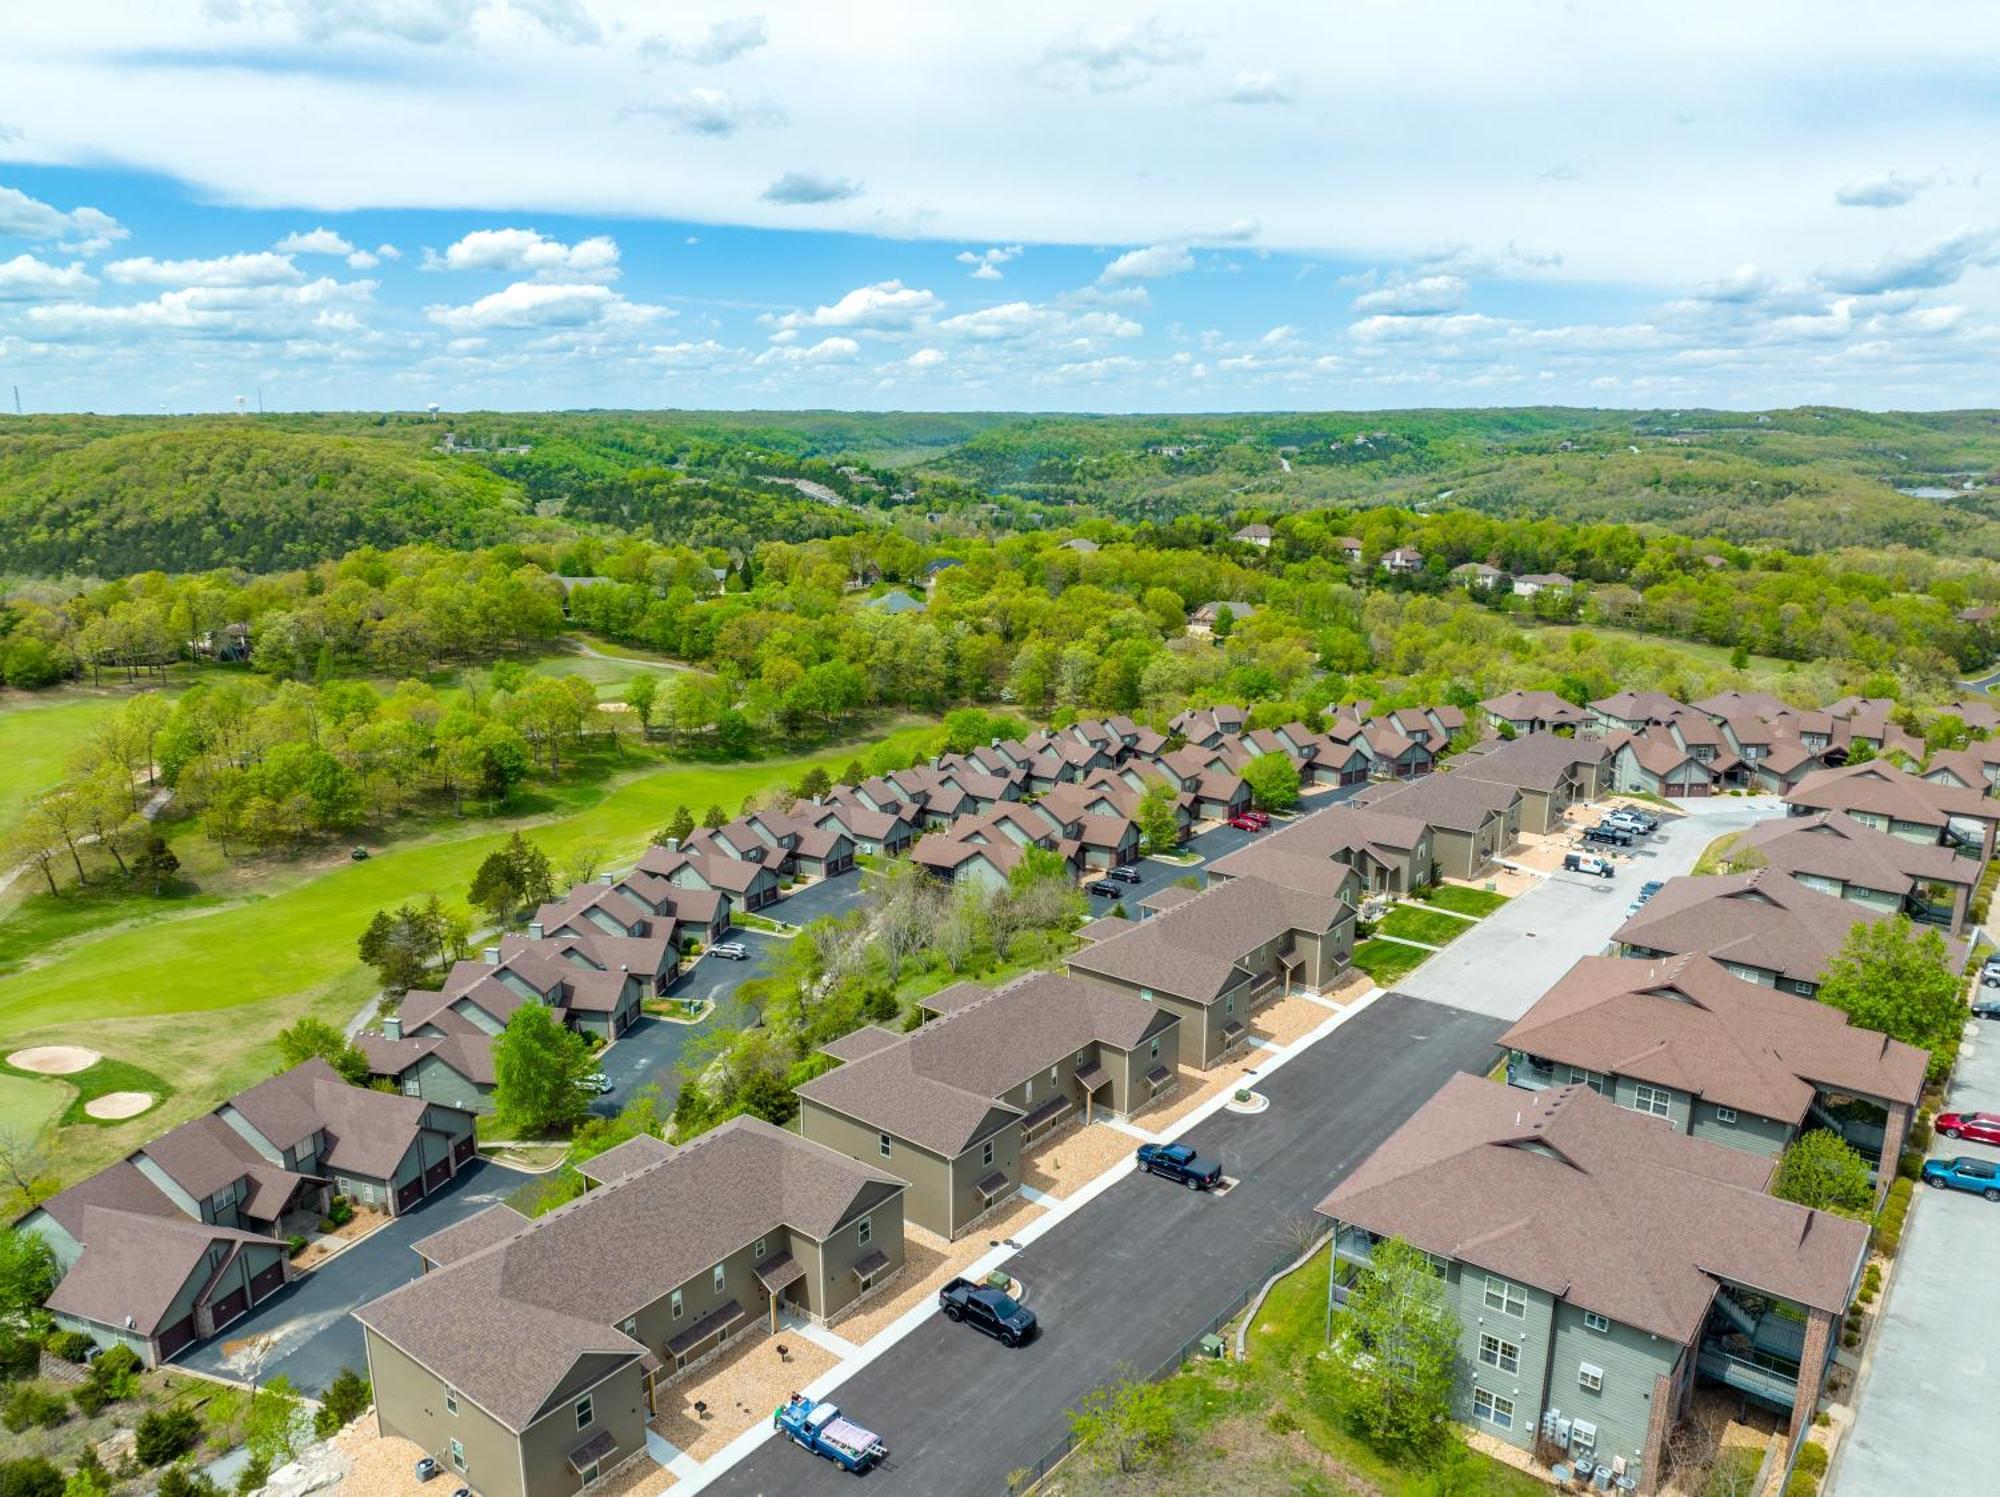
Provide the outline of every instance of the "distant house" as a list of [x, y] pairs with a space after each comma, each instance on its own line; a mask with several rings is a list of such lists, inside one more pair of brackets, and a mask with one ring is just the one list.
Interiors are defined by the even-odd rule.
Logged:
[[1081, 554], [1092, 554], [1097, 552], [1100, 548], [1097, 542], [1085, 537], [1074, 537], [1062, 543], [1061, 548]]
[[1422, 569], [1424, 565], [1423, 553], [1413, 548], [1399, 547], [1384, 554], [1379, 563], [1382, 569], [1394, 575], [1404, 575], [1414, 573]]
[[1604, 740], [1610, 747], [1614, 788], [1622, 793], [1651, 795], [1671, 799], [1705, 797], [1716, 793], [1717, 775], [1668, 729], [1651, 728], [1642, 733], [1617, 733]]
[[1238, 600], [1209, 601], [1200, 605], [1191, 614], [1186, 632], [1192, 637], [1205, 638], [1212, 635], [1222, 610], [1228, 609], [1233, 623], [1239, 624], [1251, 617], [1255, 611], [1254, 605]]
[[1504, 725], [1519, 735], [1565, 728], [1573, 731], [1592, 723], [1591, 713], [1550, 691], [1514, 690], [1479, 703], [1489, 723], [1497, 729]]
[[1591, 802], [1608, 791], [1611, 781], [1610, 756], [1603, 742], [1542, 733], [1526, 735], [1511, 741], [1490, 741], [1477, 745], [1452, 762], [1452, 776], [1487, 780], [1516, 788], [1522, 796], [1521, 827], [1530, 834], [1547, 835], [1562, 829], [1565, 811], [1573, 804]]
[[1270, 526], [1259, 523], [1254, 523], [1245, 526], [1234, 532], [1232, 539], [1238, 542], [1268, 549], [1272, 543], [1273, 532]]
[[1941, 843], [1956, 848], [1984, 863], [1993, 857], [1996, 822], [2000, 822], [2000, 806], [1981, 792], [1928, 781], [1880, 760], [1806, 774], [1786, 795], [1787, 808], [1793, 816], [1828, 810], [1843, 811], [1865, 825], [1909, 841]]
[[1831, 811], [1761, 822], [1738, 835], [1727, 848], [1729, 858], [1750, 854], [1762, 865], [1790, 875], [1804, 887], [1843, 898], [1882, 913], [1904, 913], [1921, 922], [1941, 926], [1959, 935], [1981, 870], [1969, 859], [1960, 857], [1949, 848], [1896, 837], [1867, 826], [1844, 813]]
[[1360, 539], [1349, 536], [1335, 537], [1331, 544], [1337, 549], [1345, 560], [1351, 564], [1361, 562], [1365, 547]]
[[1352, 893], [1409, 894], [1430, 884], [1433, 876], [1432, 830], [1425, 822], [1414, 817], [1356, 808], [1350, 803], [1329, 807], [1278, 827], [1256, 841], [1207, 865], [1209, 883], [1240, 876], [1282, 883], [1293, 881], [1291, 870], [1306, 866], [1352, 869], [1357, 883]]
[[1463, 586], [1474, 589], [1489, 590], [1498, 585], [1506, 575], [1502, 570], [1485, 562], [1467, 562], [1452, 568], [1449, 574], [1451, 578]]
[[1596, 730], [1606, 733], [1618, 732], [1641, 733], [1650, 725], [1663, 724], [1690, 710], [1686, 705], [1662, 693], [1627, 690], [1588, 704]]
[[1429, 776], [1411, 783], [1375, 785], [1357, 795], [1352, 803], [1359, 808], [1415, 820], [1430, 828], [1433, 860], [1444, 876], [1468, 881], [1480, 877], [1493, 861], [1506, 856], [1518, 847], [1522, 824], [1523, 795], [1517, 787], [1453, 773]]
[[943, 572], [963, 566], [963, 562], [957, 558], [946, 557], [936, 559], [926, 565], [922, 573], [923, 584], [928, 589], [934, 585]]
[[1543, 574], [1527, 574], [1515, 577], [1511, 589], [1515, 596], [1531, 598], [1543, 592], [1568, 593], [1575, 585], [1573, 579], [1558, 573]]
[[893, 589], [879, 597], [868, 600], [863, 606], [872, 610], [889, 614], [902, 614], [923, 611], [925, 604], [902, 589]]
[[1978, 605], [1960, 610], [1955, 616], [1959, 622], [1977, 626], [1991, 625], [2000, 615], [2000, 609], [1990, 605]]

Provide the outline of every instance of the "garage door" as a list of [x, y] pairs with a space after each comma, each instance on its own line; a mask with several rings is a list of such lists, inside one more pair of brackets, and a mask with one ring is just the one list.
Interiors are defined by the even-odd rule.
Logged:
[[218, 1330], [237, 1319], [247, 1310], [249, 1302], [247, 1289], [239, 1287], [216, 1301], [212, 1307], [212, 1327]]
[[1687, 794], [1692, 797], [1706, 797], [1712, 795], [1712, 786], [1705, 782], [1687, 786]]
[[1667, 798], [1685, 798], [1687, 794], [1687, 787], [1682, 784], [1670, 782], [1664, 787]]
[[163, 1362], [191, 1343], [195, 1338], [195, 1319], [191, 1315], [158, 1333], [159, 1356]]
[[471, 1158], [476, 1150], [476, 1141], [474, 1135], [468, 1134], [453, 1143], [453, 1161], [461, 1165]]
[[451, 1177], [452, 1169], [451, 1160], [447, 1158], [439, 1161], [428, 1168], [424, 1176], [425, 1193], [435, 1190]]
[[421, 1176], [396, 1189], [396, 1208], [399, 1213], [406, 1210], [426, 1193], [424, 1183]]
[[253, 1276], [250, 1285], [250, 1297], [253, 1304], [261, 1302], [284, 1283], [284, 1264], [281, 1260], [274, 1262], [267, 1268]]

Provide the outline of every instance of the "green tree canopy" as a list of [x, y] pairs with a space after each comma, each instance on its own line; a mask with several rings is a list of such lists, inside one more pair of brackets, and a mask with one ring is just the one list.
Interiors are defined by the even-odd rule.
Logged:
[[314, 1057], [324, 1060], [347, 1081], [353, 1084], [365, 1083], [369, 1074], [367, 1062], [360, 1051], [336, 1028], [325, 1020], [308, 1016], [279, 1032], [277, 1039], [282, 1064], [288, 1069]]
[[1873, 1213], [1876, 1196], [1868, 1165], [1862, 1156], [1830, 1129], [1816, 1128], [1802, 1134], [1782, 1151], [1770, 1192], [1781, 1199], [1865, 1220]]
[[1383, 1454], [1395, 1458], [1429, 1459], [1450, 1437], [1449, 1421], [1462, 1329], [1448, 1301], [1445, 1284], [1425, 1254], [1396, 1238], [1374, 1246], [1371, 1264], [1352, 1284], [1345, 1311], [1334, 1318], [1332, 1354], [1315, 1376], [1343, 1424]]
[[1959, 979], [1942, 935], [1934, 929], [1918, 929], [1907, 917], [1899, 915], [1890, 919], [1856, 923], [1850, 930], [1839, 955], [1828, 966], [1817, 999], [1845, 1012], [1853, 1023], [1931, 1052], [1930, 1074], [1939, 1075], [1956, 1049], [1966, 1012]]
[[43, 1302], [54, 1289], [60, 1276], [52, 1250], [42, 1236], [11, 1227], [0, 1227], [0, 1324], [20, 1325], [41, 1308]]
[[1179, 827], [1176, 790], [1163, 779], [1150, 782], [1139, 800], [1136, 819], [1141, 833], [1143, 849], [1150, 854], [1174, 851], [1178, 843]]
[[528, 1002], [516, 1010], [492, 1046], [496, 1079], [495, 1109], [503, 1123], [529, 1136], [566, 1133], [588, 1116], [588, 1096], [579, 1083], [592, 1072], [593, 1064], [585, 1039], [564, 1027], [548, 1006]]
[[511, 834], [506, 843], [482, 860], [471, 885], [469, 896], [472, 905], [487, 912], [496, 923], [504, 923], [513, 912], [549, 901], [555, 897], [554, 875], [547, 855], [517, 831]]
[[1250, 760], [1241, 771], [1242, 777], [1251, 789], [1254, 805], [1267, 811], [1283, 811], [1293, 809], [1300, 801], [1301, 782], [1298, 770], [1289, 757], [1281, 753], [1267, 753]]

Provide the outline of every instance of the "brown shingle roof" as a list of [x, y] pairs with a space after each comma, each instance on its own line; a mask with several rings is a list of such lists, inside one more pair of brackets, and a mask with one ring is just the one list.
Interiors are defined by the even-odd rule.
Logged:
[[1243, 956], [1293, 930], [1322, 935], [1353, 912], [1338, 898], [1302, 893], [1253, 878], [1230, 878], [1165, 911], [1070, 955], [1070, 970], [1084, 976], [1100, 975], [1207, 1004], [1244, 979]]
[[534, 1419], [582, 1359], [598, 1359], [606, 1370], [644, 1356], [646, 1348], [611, 1327], [715, 1263], [783, 1226], [821, 1242], [850, 1217], [902, 1192], [905, 1183], [758, 1120], [739, 1117], [614, 1183], [604, 1185], [490, 1245], [357, 1309], [355, 1316], [517, 1432]]
[[1785, 795], [1789, 804], [1820, 810], [1867, 811], [1918, 824], [1943, 827], [1952, 814], [1990, 820], [2000, 817], [2000, 805], [1977, 791], [1932, 784], [1882, 761], [1872, 761], [1819, 771], [1805, 777]]
[[1032, 973], [972, 1001], [958, 1004], [942, 1017], [800, 1086], [799, 1094], [813, 1102], [951, 1158], [989, 1132], [995, 1119], [1020, 1115], [997, 1098], [1096, 1042], [1127, 1051], [1176, 1022], [1171, 1015], [1124, 992], [1050, 973]]
[[1477, 832], [1490, 818], [1503, 814], [1521, 799], [1515, 786], [1454, 774], [1447, 774], [1371, 787], [1352, 799], [1367, 809], [1413, 819], [1434, 827], [1463, 832]]
[[1737, 837], [1728, 852], [1757, 851], [1769, 867], [1786, 874], [1802, 873], [1836, 879], [1860, 887], [1900, 895], [1912, 892], [1919, 880], [1968, 885], [1976, 884], [1981, 872], [1975, 860], [1962, 858], [1945, 846], [1915, 843], [1871, 828], [1840, 812], [1823, 812], [1805, 817], [1774, 818], [1751, 827]]
[[417, 1137], [428, 1105], [423, 1099], [388, 1094], [348, 1085], [323, 1061], [314, 1058], [234, 1096], [228, 1104], [280, 1150], [293, 1147], [323, 1127], [327, 1138], [326, 1164], [331, 1168], [377, 1178], [389, 1177]]
[[1317, 1207], [1321, 1214], [1545, 1291], [1585, 1310], [1686, 1345], [1699, 1333], [1720, 1279], [1837, 1314], [1844, 1309], [1868, 1241], [1868, 1225], [1765, 1196], [1773, 1160], [1686, 1136], [1578, 1086], [1529, 1095], [1464, 1074], [1454, 1077]]
[[1471, 749], [1454, 761], [1451, 773], [1544, 792], [1553, 790], [1576, 774], [1580, 766], [1597, 766], [1609, 756], [1606, 745], [1600, 740], [1566, 738], [1556, 734], [1535, 732], [1510, 741], [1494, 740]]
[[1803, 1120], [1816, 1084], [1916, 1105], [1928, 1061], [1925, 1053], [1869, 1030], [1850, 1027], [1840, 1010], [1736, 978], [1714, 961], [1699, 955], [1651, 961], [1602, 956], [1581, 958], [1497, 1043], [1572, 1066], [1672, 1087], [1716, 1104], [1796, 1125]]
[[509, 1237], [526, 1225], [530, 1219], [504, 1203], [498, 1203], [411, 1244], [412, 1250], [420, 1257], [439, 1267], [446, 1266]]
[[129, 1315], [136, 1331], [149, 1337], [156, 1331], [191, 1277], [205, 1269], [208, 1252], [213, 1245], [272, 1245], [273, 1239], [253, 1233], [202, 1223], [176, 1213], [162, 1216], [111, 1210], [86, 1204], [79, 1215], [77, 1235], [85, 1245], [81, 1256], [65, 1273], [46, 1303], [49, 1309], [120, 1327]]

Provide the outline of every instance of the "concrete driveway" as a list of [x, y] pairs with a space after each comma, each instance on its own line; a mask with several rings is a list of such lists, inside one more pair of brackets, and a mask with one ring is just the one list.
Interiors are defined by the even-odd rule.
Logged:
[[[1873, 1350], [1861, 1373], [1856, 1424], [1842, 1443], [1827, 1489], [1835, 1497], [1875, 1497], [1884, 1493], [1921, 1491], [1925, 1497], [1986, 1497], [2000, 1481], [1979, 1452], [1990, 1449], [1991, 1437], [1977, 1434], [1992, 1418], [1988, 1396], [2000, 1375], [2000, 1278], [1989, 1270], [2000, 1245], [2000, 1206], [1970, 1194], [1919, 1189], [1906, 1225], [1898, 1268], [1888, 1294]], [[1956, 1072], [1948, 1110], [2000, 1109], [2000, 1021], [1974, 1021], [1979, 1034]], [[1937, 1138], [1931, 1157], [1972, 1156], [2000, 1160], [2000, 1148]]]
[[1511, 1021], [1520, 1017], [1582, 956], [1602, 952], [1626, 919], [1643, 883], [1686, 875], [1712, 840], [1783, 812], [1782, 803], [1771, 797], [1732, 797], [1687, 803], [1690, 815], [1669, 819], [1628, 858], [1618, 858], [1612, 879], [1559, 871], [1515, 899], [1412, 972], [1400, 987], [1414, 996]]
[[[1218, 1113], [1192, 1131], [1189, 1139], [1242, 1181], [1222, 1198], [1184, 1191], [1151, 1177], [1129, 1176], [1010, 1261], [1045, 1329], [1035, 1341], [1015, 1351], [935, 1318], [839, 1387], [832, 1396], [855, 1420], [881, 1433], [893, 1450], [891, 1465], [868, 1476], [868, 1491], [947, 1496], [1004, 1492], [1009, 1472], [1033, 1461], [1066, 1431], [1065, 1412], [1092, 1388], [1120, 1376], [1150, 1373], [1281, 1258], [1296, 1250], [1290, 1227], [1456, 1070], [1482, 1071], [1491, 1061], [1498, 1023], [1390, 994], [1258, 1085], [1273, 1106], [1256, 1118]], [[788, 1444], [769, 1441], [705, 1490], [796, 1497], [855, 1491], [852, 1477]]]
[[[344, 1366], [366, 1373], [362, 1333], [349, 1312], [417, 1277], [420, 1266], [411, 1244], [500, 1201], [533, 1177], [481, 1158], [409, 1214], [396, 1219], [263, 1302], [212, 1340], [197, 1345], [178, 1358], [176, 1364], [225, 1378], [264, 1381], [283, 1372], [300, 1392], [317, 1397]], [[246, 1366], [240, 1355], [251, 1338], [272, 1344], [272, 1353], [257, 1367]]]

